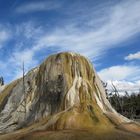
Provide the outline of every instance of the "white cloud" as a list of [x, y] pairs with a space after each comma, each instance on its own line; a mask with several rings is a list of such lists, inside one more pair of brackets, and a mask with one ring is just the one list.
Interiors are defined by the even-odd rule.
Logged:
[[34, 61], [31, 59], [33, 58], [33, 54], [32, 50], [27, 49], [23, 51], [16, 51], [12, 53], [12, 58], [11, 56], [10, 62], [15, 63], [15, 61], [17, 65], [19, 65], [24, 61], [27, 63], [33, 63], [30, 61]]
[[[32, 47], [32, 51], [35, 53], [40, 50], [50, 48], [54, 50], [65, 51], [71, 51], [78, 52], [91, 58], [97, 59], [103, 55], [107, 53], [110, 48], [116, 47], [116, 44], [118, 44], [129, 39], [138, 33], [140, 33], [140, 16], [139, 12], [140, 6], [140, 1], [134, 0], [135, 1], [130, 0], [122, 2], [116, 4], [108, 5], [104, 3], [99, 7], [95, 8], [90, 7], [90, 8], [82, 9], [82, 7], [75, 9], [69, 9], [65, 12], [63, 7], [61, 12], [67, 13], [65, 14], [72, 19], [67, 22], [62, 18], [62, 26], [56, 27], [48, 32], [47, 29], [43, 29], [44, 34], [39, 37], [37, 37], [38, 39]], [[37, 2], [25, 4], [17, 8], [23, 12], [38, 10], [44, 10], [47, 4], [43, 2]], [[31, 24], [29, 27], [25, 28], [26, 34], [27, 37], [31, 37], [35, 35], [32, 33], [34, 30]], [[53, 2], [47, 1], [54, 5], [61, 5], [57, 2]], [[102, 16], [98, 8], [103, 12]], [[81, 12], [85, 14], [79, 14], [77, 10]], [[76, 4], [73, 8], [78, 6]], [[100, 28], [98, 26], [100, 22]], [[83, 19], [81, 24], [81, 19]], [[104, 13], [109, 13], [107, 14], [103, 14]], [[82, 25], [84, 26], [77, 26]], [[90, 9], [90, 13], [89, 10]]]
[[123, 65], [117, 65], [119, 66], [114, 66], [100, 70], [98, 73], [102, 80], [104, 81], [113, 80], [111, 81], [118, 80], [126, 80], [130, 81], [136, 78], [140, 78], [140, 77], [137, 76], [140, 74], [140, 67], [138, 66], [133, 66], [129, 65], [131, 66]]
[[[41, 37], [38, 41], [38, 44], [36, 44], [37, 50], [39, 49], [46, 48], [50, 47], [56, 49], [56, 47], [61, 51], [69, 51], [67, 50], [78, 52], [83, 54], [87, 56], [92, 59], [93, 58], [95, 58], [100, 57], [106, 53], [107, 53], [110, 48], [117, 47], [116, 45], [129, 39], [140, 33], [140, 16], [139, 12], [140, 6], [140, 1], [133, 1], [129, 0], [107, 8], [109, 14], [99, 17], [103, 18], [105, 22], [98, 28], [94, 28], [95, 24], [94, 26], [90, 26], [90, 30], [88, 27], [76, 26], [82, 22], [76, 19], [75, 18], [74, 23], [70, 23], [65, 25], [62, 27], [54, 28], [56, 29], [51, 32], [47, 33]], [[96, 17], [91, 17], [87, 14], [93, 15], [92, 14], [97, 12], [98, 11], [94, 11], [91, 13], [86, 14], [88, 15], [88, 21], [86, 16], [86, 20], [87, 24], [92, 22], [98, 20], [99, 16], [98, 14]], [[104, 5], [100, 8], [104, 9]], [[72, 11], [72, 12], [74, 16], [74, 12]]]
[[4, 43], [10, 38], [10, 33], [9, 32], [5, 30], [1, 30], [1, 29], [0, 27], [1, 32], [0, 30], [0, 48], [2, 48]]
[[[61, 10], [60, 11], [66, 14], [65, 16], [66, 18], [68, 14], [68, 19], [66, 20], [62, 18], [58, 25], [53, 28], [53, 26], [48, 30], [43, 24], [41, 28], [33, 25], [33, 23], [25, 23], [21, 25], [17, 26], [16, 33], [14, 29], [13, 34], [16, 34], [15, 37], [20, 37], [25, 36], [21, 39], [17, 38], [22, 42], [17, 42], [16, 46], [15, 51], [11, 52], [12, 54], [10, 59], [7, 63], [7, 69], [11, 61], [14, 68], [15, 67], [20, 64], [18, 60], [22, 61], [21, 60], [20, 56], [24, 56], [22, 57], [27, 61], [28, 67], [32, 67], [38, 62], [37, 57], [35, 60], [36, 53], [43, 50], [44, 51], [50, 49], [60, 51], [72, 51], [80, 53], [86, 56], [91, 59], [94, 58], [94, 60], [98, 59], [104, 55], [108, 53], [109, 49], [116, 47], [119, 43], [131, 40], [131, 38], [140, 33], [140, 1], [134, 0], [130, 0], [126, 1], [122, 1], [117, 4], [107, 5], [100, 5], [100, 8], [90, 8], [90, 13], [87, 8], [86, 10], [81, 8], [79, 11], [82, 10], [84, 14], [79, 13], [81, 12], [76, 12], [78, 4], [74, 9], [65, 11]], [[106, 80], [106, 77], [113, 78], [110, 80], [121, 80], [126, 78], [131, 75], [135, 76], [136, 80], [137, 78], [136, 73], [138, 76], [138, 69], [136, 66], [132, 68], [131, 66], [115, 66], [108, 69], [105, 69], [100, 72]], [[39, 11], [49, 10], [56, 9], [62, 4], [55, 3], [47, 4], [43, 2], [33, 2], [35, 3], [30, 3], [19, 6], [16, 10], [19, 13], [25, 13]], [[18, 44], [23, 44], [24, 48], [17, 50], [20, 45]], [[115, 70], [119, 72], [115, 74], [113, 71]], [[103, 13], [99, 13], [99, 11], [103, 11]], [[104, 73], [109, 76], [104, 76]], [[111, 72], [109, 74], [108, 70]], [[125, 71], [125, 73], [121, 71]], [[17, 75], [17, 71], [15, 75]], [[132, 73], [137, 72], [134, 74]]]
[[125, 57], [125, 60], [131, 60], [140, 59], [140, 51], [138, 52], [137, 52], [133, 54], [129, 54], [129, 55]]
[[42, 1], [38, 2], [34, 2], [26, 3], [22, 5], [21, 4], [18, 8], [17, 6], [16, 12], [21, 13], [28, 13], [32, 12], [45, 11], [53, 10], [59, 8], [61, 6], [60, 3], [53, 2], [49, 1], [48, 2]]
[[[6, 71], [10, 73], [11, 75], [8, 76], [11, 76], [12, 75], [12, 80], [14, 80], [22, 76], [22, 71], [23, 63], [24, 61], [25, 72], [28, 72], [32, 67], [37, 65], [38, 63], [39, 62], [35, 59], [33, 59], [34, 52], [31, 50], [33, 49], [29, 50], [31, 49], [27, 49], [23, 50], [15, 50], [15, 51], [11, 53], [11, 57], [9, 59], [7, 63], [7, 67], [5, 67]], [[11, 70], [13, 71], [10, 71], [9, 67], [8, 69], [9, 65], [11, 65]]]
[[113, 83], [119, 92], [120, 94], [124, 94], [126, 90], [129, 93], [136, 92], [134, 93], [138, 93], [140, 89], [140, 68], [139, 66], [135, 66], [131, 65], [130, 66], [124, 65], [120, 65], [118, 66], [114, 66], [100, 70], [98, 73], [98, 74], [103, 81], [108, 83], [107, 89], [110, 91], [113, 91], [113, 88], [112, 83]]
[[[11, 51], [9, 57], [8, 55], [4, 57], [8, 59], [4, 59], [6, 60], [4, 62], [3, 59], [0, 59], [0, 75], [2, 75], [7, 78], [8, 77], [10, 77], [10, 80], [14, 80], [22, 76], [22, 68], [23, 60], [25, 64], [25, 68], [26, 72], [38, 64], [38, 60], [36, 59], [34, 59], [35, 52], [33, 50], [32, 43], [36, 41], [37, 38], [41, 35], [42, 31], [41, 27], [37, 27], [31, 22], [25, 22], [27, 23], [23, 23], [16, 26], [13, 26], [11, 31], [12, 35], [12, 36], [15, 40], [16, 41], [15, 45]], [[10, 69], [9, 67], [10, 65]], [[9, 26], [10, 28], [10, 25]], [[8, 81], [9, 83], [9, 80]]]
[[114, 90], [112, 84], [113, 82], [113, 84], [116, 88], [118, 91], [120, 95], [124, 95], [126, 90], [129, 94], [135, 93], [139, 93], [140, 91], [140, 81], [136, 81], [132, 82], [123, 80], [124, 81], [117, 81], [119, 80], [112, 81], [108, 80], [110, 81], [107, 81], [107, 88], [109, 92], [115, 91]]

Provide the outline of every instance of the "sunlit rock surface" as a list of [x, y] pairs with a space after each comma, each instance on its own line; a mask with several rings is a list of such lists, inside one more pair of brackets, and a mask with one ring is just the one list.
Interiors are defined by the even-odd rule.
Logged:
[[40, 66], [30, 71], [26, 74], [23, 83], [23, 78], [17, 80], [8, 85], [1, 91], [0, 96], [0, 133], [12, 132], [18, 129], [25, 128], [37, 123], [37, 127], [32, 127], [30, 131], [45, 130], [54, 130], [77, 129], [89, 129], [95, 131], [103, 131], [105, 132], [110, 131], [116, 128], [134, 133], [140, 134], [140, 127], [138, 123], [131, 121], [117, 113], [111, 106], [106, 97], [105, 91], [99, 78], [91, 63], [90, 63], [88, 59], [78, 54], [72, 53], [61, 53], [52, 55], [45, 60]]
[[3, 91], [6, 86], [7, 85], [4, 85], [0, 86], [0, 93]]

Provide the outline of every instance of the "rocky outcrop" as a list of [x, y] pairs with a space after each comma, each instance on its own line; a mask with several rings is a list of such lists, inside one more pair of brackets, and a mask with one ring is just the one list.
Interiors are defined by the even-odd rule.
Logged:
[[[42, 122], [45, 118], [45, 123], [39, 123], [37, 128], [32, 128], [32, 130], [38, 130], [77, 129], [83, 129], [104, 130], [108, 131], [117, 127], [129, 131], [139, 133], [139, 124], [131, 121], [117, 113], [111, 106], [106, 97], [105, 91], [99, 78], [95, 70], [92, 66], [88, 59], [78, 54], [72, 53], [61, 53], [52, 55], [45, 60], [40, 66], [28, 72], [24, 78], [24, 82], [22, 78], [17, 80], [6, 86], [6, 88], [1, 92], [0, 97], [0, 133], [9, 132], [31, 125], [36, 122]], [[127, 127], [130, 122], [133, 126], [133, 130], [129, 127]]]

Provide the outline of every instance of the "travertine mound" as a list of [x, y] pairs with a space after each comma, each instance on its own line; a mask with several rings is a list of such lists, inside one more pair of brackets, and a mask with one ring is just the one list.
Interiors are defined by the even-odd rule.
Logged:
[[40, 66], [28, 72], [24, 78], [24, 85], [22, 78], [15, 81], [8, 85], [1, 91], [0, 96], [0, 133], [9, 132], [22, 128], [27, 127], [32, 124], [37, 123], [37, 127], [32, 128], [32, 131], [37, 130], [48, 130], [81, 129], [91, 129], [97, 131], [109, 131], [117, 127], [121, 129], [137, 133], [138, 135], [140, 132], [140, 128], [139, 124], [131, 121], [117, 113], [111, 106], [106, 97], [105, 91], [101, 82], [97, 74], [88, 59], [78, 54], [72, 53], [61, 53], [52, 55], [45, 60]]

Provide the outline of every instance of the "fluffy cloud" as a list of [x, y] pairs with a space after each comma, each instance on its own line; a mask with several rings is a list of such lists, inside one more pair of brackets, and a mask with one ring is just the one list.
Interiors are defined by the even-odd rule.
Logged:
[[113, 88], [112, 86], [112, 82], [113, 83], [119, 92], [120, 94], [124, 94], [125, 92], [126, 91], [130, 93], [135, 92], [139, 92], [140, 88], [140, 80], [139, 82], [140, 76], [139, 77], [140, 72], [140, 68], [139, 66], [135, 66], [129, 65], [131, 66], [124, 65], [120, 65], [118, 66], [114, 66], [107, 68], [103, 69], [97, 73], [99, 74], [99, 75], [102, 80], [108, 83], [108, 87], [107, 87], [111, 92]]
[[137, 52], [133, 54], [129, 54], [129, 55], [125, 57], [125, 60], [131, 60], [140, 59], [140, 51], [138, 52]]
[[107, 86], [108, 91], [109, 91], [113, 92], [114, 90], [112, 84], [113, 82], [113, 84], [116, 88], [118, 91], [120, 95], [124, 95], [126, 90], [129, 94], [135, 93], [139, 93], [140, 91], [140, 81], [139, 80], [137, 81], [131, 82], [123, 80], [124, 81], [116, 81], [118, 80], [112, 81], [108, 80], [107, 83], [108, 83]]
[[110, 80], [114, 81], [115, 80], [128, 80], [130, 81], [134, 79], [139, 78], [138, 76], [140, 72], [140, 67], [138, 66], [133, 66], [129, 65], [131, 66], [123, 65], [117, 65], [119, 66], [114, 66], [100, 70], [98, 73], [102, 80], [106, 81]]

